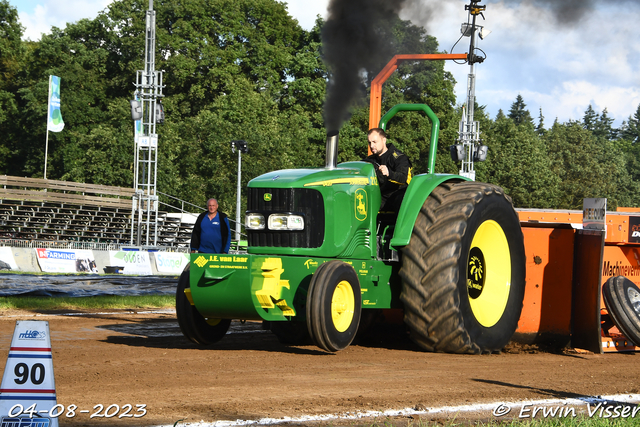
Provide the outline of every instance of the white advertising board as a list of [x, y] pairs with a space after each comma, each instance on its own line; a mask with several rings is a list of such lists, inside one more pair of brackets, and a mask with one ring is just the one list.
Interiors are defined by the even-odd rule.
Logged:
[[93, 253], [89, 250], [79, 250], [67, 249], [35, 248], [36, 254], [39, 265], [43, 272], [74, 273], [82, 272], [89, 273], [97, 273], [98, 271]]
[[183, 270], [188, 263], [190, 259], [189, 254], [185, 253], [161, 252], [153, 252], [156, 260], [156, 266], [159, 273], [169, 273], [179, 275]]
[[0, 270], [18, 270], [18, 267], [16, 263], [12, 252], [12, 248], [8, 247], [0, 247]]
[[139, 275], [151, 275], [152, 273], [150, 261], [148, 252], [144, 251], [109, 251], [110, 265], [123, 267], [122, 274]]

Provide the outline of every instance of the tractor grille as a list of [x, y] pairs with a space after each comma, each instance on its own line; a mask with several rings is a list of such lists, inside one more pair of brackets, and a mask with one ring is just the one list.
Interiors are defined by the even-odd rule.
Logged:
[[[324, 240], [325, 219], [323, 199], [319, 191], [312, 189], [288, 188], [248, 188], [248, 212], [262, 213], [267, 221], [269, 214], [275, 213], [291, 213], [300, 214], [304, 217], [305, 227], [303, 231], [272, 231], [267, 229], [259, 231], [247, 230], [249, 246], [278, 247], [307, 248], [316, 248], [321, 246]], [[271, 200], [266, 202], [264, 197], [267, 193], [271, 194]]]

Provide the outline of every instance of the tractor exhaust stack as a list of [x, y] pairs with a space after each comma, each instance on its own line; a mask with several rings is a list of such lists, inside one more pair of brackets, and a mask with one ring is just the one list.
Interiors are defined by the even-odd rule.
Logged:
[[326, 157], [325, 168], [330, 169], [335, 169], [337, 165], [338, 143], [338, 137], [339, 131], [336, 130], [332, 131], [328, 131], [327, 135], [326, 146]]

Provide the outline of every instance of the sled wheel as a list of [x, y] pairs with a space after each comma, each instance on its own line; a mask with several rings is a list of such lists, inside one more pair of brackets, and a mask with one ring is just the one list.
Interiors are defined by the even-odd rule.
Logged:
[[311, 339], [309, 335], [307, 324], [305, 322], [297, 321], [272, 321], [270, 324], [270, 330], [277, 338], [280, 343], [287, 345], [299, 346], [308, 345], [311, 343]]
[[607, 280], [603, 286], [603, 296], [605, 305], [615, 324], [622, 333], [637, 346], [640, 346], [640, 289], [630, 280], [623, 276], [617, 276]]
[[307, 298], [306, 312], [308, 331], [313, 342], [319, 347], [327, 351], [333, 352], [341, 350], [349, 346], [353, 340], [357, 332], [361, 314], [361, 291], [358, 278], [352, 266], [343, 262], [335, 260], [321, 264], [312, 277]]
[[410, 242], [403, 250], [403, 262], [400, 273], [403, 283], [400, 298], [404, 305], [405, 322], [409, 326], [411, 339], [425, 350], [477, 354], [499, 351], [508, 343], [516, 328], [521, 313], [525, 286], [525, 257], [523, 237], [518, 217], [510, 200], [499, 187], [484, 183], [465, 182], [456, 184], [443, 184], [433, 191], [423, 205], [415, 224]]
[[189, 263], [179, 278], [176, 294], [176, 312], [179, 325], [183, 335], [193, 342], [200, 345], [210, 345], [222, 339], [229, 329], [231, 321], [230, 319], [205, 319], [197, 310], [195, 306], [191, 305], [185, 293], [185, 289], [190, 288], [189, 277]]

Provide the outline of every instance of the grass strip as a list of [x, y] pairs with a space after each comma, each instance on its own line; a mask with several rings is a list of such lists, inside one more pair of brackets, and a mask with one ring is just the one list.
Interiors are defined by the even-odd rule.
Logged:
[[81, 297], [56, 297], [34, 296], [14, 296], [0, 297], [0, 309], [45, 310], [53, 310], [114, 309], [133, 309], [156, 308], [170, 308], [175, 307], [175, 296], [171, 295], [147, 295], [145, 296], [103, 296]]

